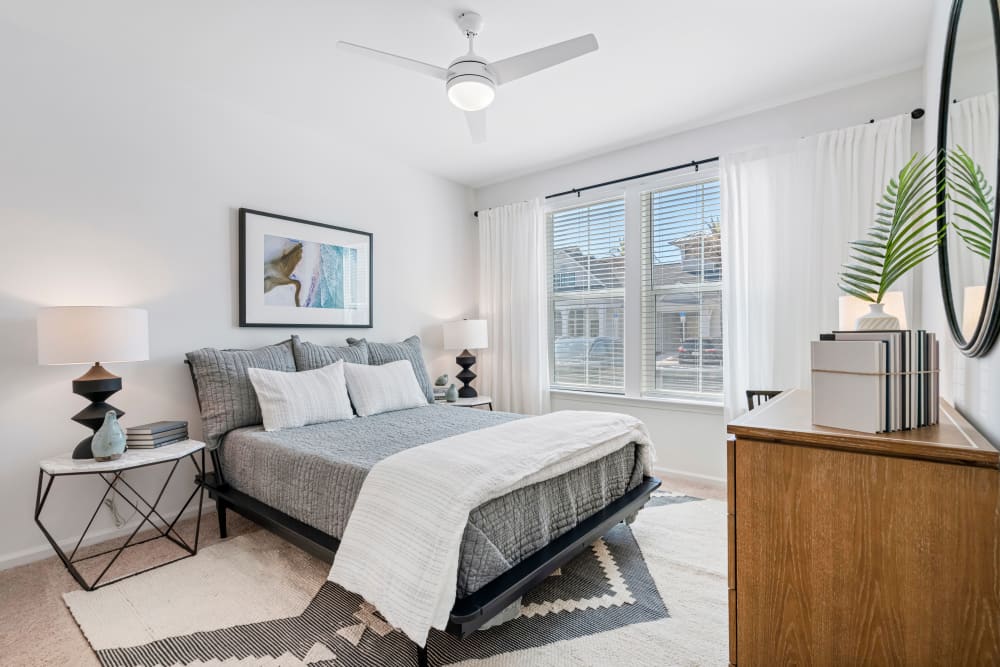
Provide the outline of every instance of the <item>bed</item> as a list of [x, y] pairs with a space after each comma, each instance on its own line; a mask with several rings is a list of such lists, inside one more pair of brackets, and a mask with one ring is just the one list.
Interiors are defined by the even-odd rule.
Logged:
[[[340, 539], [367, 472], [380, 460], [399, 451], [454, 435], [517, 419], [515, 414], [432, 405], [367, 417], [269, 433], [256, 426], [239, 429], [227, 435], [220, 448], [220, 461], [229, 486], [334, 538]], [[477, 590], [583, 520], [638, 486], [642, 481], [633, 446], [627, 446], [614, 454], [555, 478], [516, 491], [486, 503], [471, 514], [463, 539], [457, 592], [459, 599]]]
[[[226, 515], [230, 509], [269, 529], [312, 554], [331, 562], [366, 476], [377, 462], [408, 449], [520, 419], [520, 415], [431, 404], [367, 417], [270, 432], [255, 424], [227, 431], [211, 452], [214, 470], [200, 480], [217, 504], [220, 534], [226, 536]], [[634, 444], [628, 444], [607, 455], [552, 478], [518, 489], [479, 505], [470, 513], [461, 544], [455, 601], [446, 630], [460, 639], [509, 611], [520, 597], [619, 523], [634, 516], [661, 482], [644, 474]], [[204, 390], [194, 381], [203, 418], [206, 414]], [[246, 397], [225, 397], [238, 410]], [[426, 649], [418, 644], [419, 665], [426, 664]]]

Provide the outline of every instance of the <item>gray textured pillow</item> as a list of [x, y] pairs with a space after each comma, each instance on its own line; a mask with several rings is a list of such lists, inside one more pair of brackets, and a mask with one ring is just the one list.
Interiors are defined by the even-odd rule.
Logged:
[[346, 346], [324, 346], [300, 340], [297, 335], [293, 335], [291, 341], [295, 364], [298, 371], [315, 370], [332, 364], [339, 360], [343, 360], [348, 363], [369, 365], [369, 354], [367, 344], [365, 340], [356, 341]]
[[422, 355], [420, 338], [414, 335], [398, 343], [381, 343], [369, 342], [364, 339], [347, 338], [347, 342], [352, 345], [363, 343], [367, 343], [368, 355], [368, 364], [373, 365], [382, 365], [390, 362], [405, 360], [410, 361], [419, 385], [429, 403], [434, 403], [433, 388]]
[[262, 416], [257, 397], [246, 370], [250, 367], [289, 372], [296, 370], [291, 341], [252, 350], [222, 350], [207, 348], [189, 352], [186, 356], [190, 364], [200, 404], [204, 436], [207, 446], [211, 449], [216, 448], [227, 433], [236, 428], [262, 423]]

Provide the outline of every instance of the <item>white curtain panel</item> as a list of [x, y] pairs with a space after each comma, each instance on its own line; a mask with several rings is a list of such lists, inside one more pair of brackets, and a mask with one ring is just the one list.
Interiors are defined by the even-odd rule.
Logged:
[[[987, 183], [995, 183], [997, 164], [994, 158], [998, 141], [998, 96], [996, 92], [967, 98], [953, 103], [949, 109], [948, 140], [948, 147], [959, 146], [969, 154], [982, 169]], [[983, 285], [987, 282], [988, 262], [969, 255], [968, 250], [964, 249], [951, 253], [952, 262], [949, 269], [954, 272], [954, 284], [962, 286]], [[956, 294], [960, 305], [962, 295]]]
[[479, 212], [480, 267], [480, 318], [487, 320], [489, 347], [479, 355], [480, 392], [490, 395], [497, 409], [528, 414], [548, 413], [548, 359], [545, 275], [545, 222], [540, 201], [536, 200], [506, 205]]
[[[720, 160], [722, 208], [724, 347], [724, 395], [727, 421], [746, 411], [746, 389], [783, 389], [809, 387], [810, 342], [838, 326], [838, 275], [848, 256], [848, 241], [863, 237], [874, 220], [876, 204], [888, 183], [910, 157], [910, 115], [901, 115], [887, 120], [808, 137], [792, 142], [725, 155]], [[893, 288], [903, 290], [909, 315], [917, 303], [912, 276], [907, 276]]]

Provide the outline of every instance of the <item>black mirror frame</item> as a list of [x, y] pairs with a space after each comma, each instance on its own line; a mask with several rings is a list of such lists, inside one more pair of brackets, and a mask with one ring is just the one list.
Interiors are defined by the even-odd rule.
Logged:
[[[983, 306], [976, 328], [967, 340], [963, 334], [960, 320], [955, 311], [949, 266], [946, 209], [946, 196], [942, 189], [938, 196], [938, 212], [941, 216], [937, 226], [943, 237], [938, 254], [941, 289], [944, 308], [953, 340], [957, 348], [968, 357], [984, 357], [991, 349], [1000, 333], [1000, 304], [997, 297], [1000, 286], [1000, 268], [998, 264], [998, 249], [997, 232], [1000, 225], [1000, 211], [994, 205], [993, 238]], [[951, 101], [950, 90], [956, 38], [964, 0], [954, 0], [949, 17], [944, 53], [938, 113], [937, 144], [939, 157], [946, 155], [948, 122]], [[1000, 91], [1000, 9], [996, 0], [989, 0], [993, 27], [994, 53], [997, 64], [997, 87]], [[1000, 182], [1000, 147], [998, 147], [997, 178]], [[939, 170], [938, 181], [939, 187], [945, 176], [945, 170]], [[991, 183], [997, 193], [1000, 183]]]

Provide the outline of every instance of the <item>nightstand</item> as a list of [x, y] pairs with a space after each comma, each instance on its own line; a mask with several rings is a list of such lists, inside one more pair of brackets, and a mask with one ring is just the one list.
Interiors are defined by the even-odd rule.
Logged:
[[[199, 477], [203, 474], [205, 467], [205, 444], [194, 440], [186, 440], [152, 449], [129, 449], [117, 460], [99, 462], [92, 459], [73, 459], [70, 454], [41, 461], [36, 496], [35, 521], [58, 556], [82, 588], [89, 591], [194, 555], [197, 551], [204, 491], [201, 484], [196, 482], [194, 489], [180, 510], [169, 521], [156, 509], [181, 461], [188, 457], [195, 466]], [[56, 478], [77, 475], [91, 475], [100, 477], [107, 487], [72, 550], [68, 555], [48, 531], [42, 521], [41, 515]], [[133, 508], [142, 519], [121, 546], [83, 557], [76, 557], [84, 540], [104, 502], [110, 496], [116, 496]], [[101, 581], [125, 550], [156, 539], [167, 539], [185, 551], [185, 555], [109, 581]], [[122, 476], [125, 471], [161, 465], [168, 471], [154, 500], [150, 502]], [[189, 545], [176, 531], [175, 524], [198, 495], [198, 516], [193, 543]], [[92, 582], [88, 583], [75, 564], [108, 554], [113, 554], [109, 562]], [[147, 523], [160, 534], [134, 542], [135, 537]], [[120, 486], [127, 488], [135, 498], [124, 495]]]
[[461, 407], [474, 408], [484, 406], [488, 406], [489, 410], [493, 412], [492, 400], [490, 396], [485, 396], [482, 395], [470, 398], [459, 398], [454, 402], [448, 402], [444, 400], [436, 400], [436, 404], [445, 405], [455, 407]]

